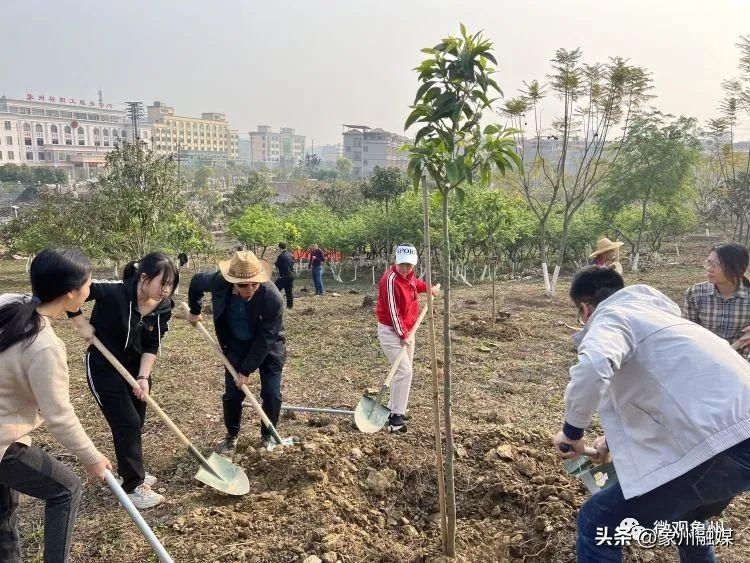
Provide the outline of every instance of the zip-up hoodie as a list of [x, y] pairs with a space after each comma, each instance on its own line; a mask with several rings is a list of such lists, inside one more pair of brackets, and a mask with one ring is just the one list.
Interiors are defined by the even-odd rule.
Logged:
[[659, 291], [646, 285], [634, 285], [618, 291], [598, 305], [585, 326], [574, 338], [578, 353], [578, 363], [570, 369], [571, 380], [565, 392], [565, 422], [575, 427], [584, 429], [590, 424], [594, 411], [598, 410], [625, 499], [646, 493], [686, 473], [712, 457], [750, 437], [750, 365], [722, 339], [691, 321], [681, 318], [679, 307]]
[[403, 340], [407, 339], [419, 315], [418, 294], [428, 291], [426, 283], [416, 277], [413, 271], [407, 276], [401, 275], [394, 264], [380, 279], [376, 314], [379, 322], [384, 325], [391, 326], [398, 336]]
[[[137, 369], [142, 354], [147, 353], [156, 354], [160, 352], [162, 339], [168, 330], [174, 302], [170, 297], [163, 299], [153, 311], [144, 316], [140, 315], [137, 302], [137, 290], [138, 276], [124, 281], [96, 280], [92, 282], [87, 301], [96, 300], [89, 323], [95, 328], [95, 334], [112, 354], [129, 369]], [[88, 351], [92, 359], [101, 360], [97, 363], [109, 368], [109, 364], [92, 344]], [[81, 310], [68, 316], [72, 317], [81, 314]]]

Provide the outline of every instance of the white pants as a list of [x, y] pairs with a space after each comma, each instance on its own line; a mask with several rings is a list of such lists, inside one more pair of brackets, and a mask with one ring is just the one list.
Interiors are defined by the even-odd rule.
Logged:
[[[412, 364], [414, 352], [414, 341], [410, 342], [407, 353], [401, 361], [392, 380], [389, 402], [388, 406], [392, 413], [402, 415], [406, 413], [412, 378]], [[378, 336], [380, 344], [391, 366], [392, 366], [402, 349], [401, 339], [391, 326], [378, 323]]]

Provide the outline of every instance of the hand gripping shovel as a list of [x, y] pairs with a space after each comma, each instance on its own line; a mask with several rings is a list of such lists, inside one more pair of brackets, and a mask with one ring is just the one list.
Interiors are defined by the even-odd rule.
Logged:
[[[289, 446], [293, 445], [293, 438], [282, 439], [266, 414], [247, 386], [244, 383], [241, 388], [247, 398], [256, 412], [260, 417], [264, 425], [268, 428], [277, 444], [283, 446]], [[217, 343], [206, 329], [201, 322], [197, 322], [195, 326], [207, 342], [222, 360], [226, 368], [233, 377], [235, 382], [239, 381], [238, 373], [229, 361]], [[186, 315], [190, 313], [187, 303], [182, 302], [181, 307]]]
[[[594, 494], [613, 485], [618, 482], [618, 479], [613, 462], [595, 465], [588, 457], [595, 457], [599, 454], [596, 450], [590, 447], [585, 447], [584, 454], [575, 459], [568, 459], [564, 460], [565, 471], [569, 474], [579, 478], [584, 484], [590, 494]], [[566, 452], [571, 450], [570, 445], [562, 443], [560, 447], [561, 451]]]
[[[375, 399], [367, 395], [363, 395], [356, 407], [354, 413], [355, 424], [360, 431], [364, 433], [374, 433], [379, 431], [386, 423], [391, 413], [390, 409], [380, 403], [390, 386], [391, 381], [400, 364], [407, 352], [407, 346], [403, 346], [390, 369], [387, 376], [378, 393]], [[421, 312], [413, 328], [413, 333], [415, 335], [428, 310], [425, 306]], [[439, 289], [440, 284], [436, 284], [435, 289]]]
[[[243, 470], [222, 456], [213, 452], [207, 461], [197, 449], [162, 410], [156, 402], [148, 394], [146, 401], [151, 408], [171, 431], [176, 435], [181, 443], [187, 448], [189, 453], [199, 462], [201, 467], [195, 475], [196, 479], [213, 488], [231, 495], [243, 495], [249, 492], [249, 481]], [[98, 349], [120, 374], [133, 388], [138, 388], [138, 384], [132, 376], [101, 342], [95, 335], [92, 339], [93, 345]]]
[[173, 563], [173, 560], [132, 502], [109, 470], [105, 471], [105, 479], [108, 485], [148, 542], [162, 563]]

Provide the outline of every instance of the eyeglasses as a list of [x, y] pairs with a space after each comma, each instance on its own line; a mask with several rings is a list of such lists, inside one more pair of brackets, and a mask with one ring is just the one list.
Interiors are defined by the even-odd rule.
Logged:
[[250, 283], [240, 283], [234, 284], [237, 286], [236, 287], [244, 289], [249, 287], [256, 288], [260, 285], [260, 284], [256, 282], [252, 282]]
[[721, 265], [718, 261], [712, 260], [705, 260], [704, 263], [704, 268], [708, 270], [714, 270], [718, 269], [722, 266]]
[[583, 320], [582, 317], [584, 313], [582, 310], [583, 303], [580, 303], [577, 308], [577, 321], [581, 326], [585, 326], [587, 322]]

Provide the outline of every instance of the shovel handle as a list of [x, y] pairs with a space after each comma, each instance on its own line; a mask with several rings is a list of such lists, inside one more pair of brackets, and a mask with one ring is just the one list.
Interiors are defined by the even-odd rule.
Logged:
[[[407, 352], [409, 346], [403, 346], [391, 367], [385, 380], [384, 385], [387, 389], [389, 387], [393, 377], [400, 364]], [[428, 311], [428, 307], [425, 306], [421, 311], [415, 324], [411, 332], [415, 335]], [[439, 290], [441, 284], [437, 283], [433, 288]]]
[[162, 563], [173, 563], [173, 560], [132, 502], [109, 470], [105, 470], [105, 479], [108, 485], [115, 495], [120, 503], [127, 512], [142, 534], [146, 539]]
[[[597, 450], [591, 447], [586, 446], [582, 455], [585, 455], [591, 457], [596, 457], [599, 455]], [[560, 451], [567, 453], [573, 450], [570, 445], [566, 443], [562, 443], [559, 447]]]
[[[165, 424], [178, 438], [183, 445], [190, 450], [193, 455], [197, 452], [190, 441], [180, 430], [152, 398], [149, 393], [146, 397], [146, 402]], [[104, 345], [96, 336], [93, 336], [92, 343], [99, 351], [128, 383], [135, 389], [139, 388], [137, 381], [132, 376], [110, 351]], [[199, 460], [203, 466], [208, 466], [207, 461], [198, 452]]]
[[[208, 344], [212, 347], [222, 360], [226, 368], [233, 377], [236, 383], [240, 380], [238, 373], [221, 349], [219, 345], [213, 338], [201, 322], [197, 322], [195, 326], [202, 335]], [[282, 439], [268, 417], [247, 386], [248, 385], [242, 384], [241, 389], [252, 405], [264, 424], [269, 430], [278, 444], [282, 444]], [[183, 302], [180, 307], [187, 314], [191, 313], [187, 303]]]

